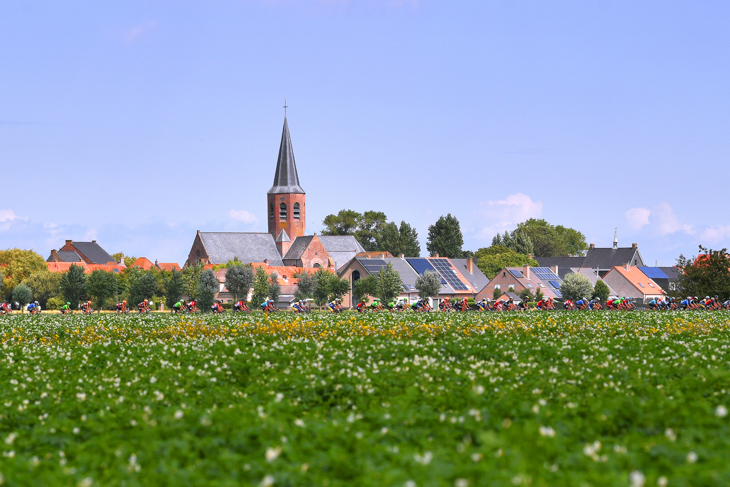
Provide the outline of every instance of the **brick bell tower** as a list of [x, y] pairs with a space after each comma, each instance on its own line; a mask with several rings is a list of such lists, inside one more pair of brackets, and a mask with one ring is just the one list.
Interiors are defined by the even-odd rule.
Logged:
[[267, 195], [268, 232], [274, 236], [278, 250], [283, 257], [286, 253], [296, 237], [305, 235], [306, 225], [306, 194], [299, 184], [298, 176], [287, 120], [285, 112], [285, 117], [276, 170], [273, 185]]

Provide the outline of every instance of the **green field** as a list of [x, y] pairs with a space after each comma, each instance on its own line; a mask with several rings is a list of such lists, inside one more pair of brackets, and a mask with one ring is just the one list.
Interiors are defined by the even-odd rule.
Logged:
[[13, 316], [0, 318], [0, 483], [4, 485], [366, 485], [379, 486], [576, 485], [669, 486], [730, 485], [730, 312], [633, 312], [475, 313], [457, 314], [292, 315], [200, 316]]

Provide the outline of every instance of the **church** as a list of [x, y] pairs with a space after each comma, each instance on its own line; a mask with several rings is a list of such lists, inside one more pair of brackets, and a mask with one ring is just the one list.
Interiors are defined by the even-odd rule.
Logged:
[[287, 120], [285, 113], [281, 140], [272, 188], [267, 193], [267, 211], [268, 233], [248, 232], [197, 232], [185, 265], [206, 264], [223, 264], [234, 259], [246, 264], [266, 264], [272, 267], [323, 268], [335, 273], [364, 249], [353, 236], [328, 236], [306, 235], [306, 194], [300, 185]]

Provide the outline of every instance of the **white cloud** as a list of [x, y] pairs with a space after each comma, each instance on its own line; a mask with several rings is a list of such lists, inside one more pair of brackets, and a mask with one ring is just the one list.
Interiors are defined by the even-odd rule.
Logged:
[[130, 43], [136, 41], [144, 35], [153, 30], [158, 24], [156, 21], [150, 21], [148, 20], [139, 25], [133, 27], [128, 30], [125, 35], [125, 42]]
[[634, 230], [639, 230], [647, 226], [656, 234], [663, 236], [673, 234], [679, 232], [683, 232], [689, 235], [693, 235], [695, 231], [692, 225], [681, 222], [674, 213], [670, 203], [663, 202], [658, 204], [651, 209], [639, 207], [628, 210], [625, 214], [626, 219], [630, 227]]
[[481, 233], [482, 237], [489, 238], [497, 234], [508, 230], [512, 230], [519, 223], [531, 218], [539, 218], [542, 213], [543, 203], [538, 201], [533, 201], [528, 195], [521, 193], [510, 195], [502, 200], [493, 200], [480, 203], [478, 214], [484, 223]]
[[22, 218], [18, 216], [11, 210], [7, 209], [2, 209], [4, 210], [0, 210], [0, 223], [10, 222], [18, 220], [27, 220], [27, 218]]
[[647, 208], [639, 207], [628, 210], [625, 214], [627, 220], [630, 227], [634, 230], [638, 230], [642, 228], [650, 223], [649, 218], [651, 211]]
[[254, 224], [258, 223], [257, 217], [251, 213], [245, 210], [235, 210], [231, 209], [228, 214], [230, 218], [236, 221], [241, 222], [247, 224]]
[[725, 226], [719, 226], [709, 227], [705, 229], [702, 233], [700, 237], [703, 243], [711, 244], [715, 244], [730, 239], [730, 224]]

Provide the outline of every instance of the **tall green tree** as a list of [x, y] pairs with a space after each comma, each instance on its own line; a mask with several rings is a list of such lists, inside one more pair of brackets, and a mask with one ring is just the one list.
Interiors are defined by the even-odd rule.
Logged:
[[366, 251], [374, 251], [381, 250], [379, 243], [383, 226], [387, 223], [387, 217], [383, 212], [371, 211], [365, 211], [358, 220], [358, 228], [354, 235]]
[[197, 297], [197, 290], [200, 277], [204, 269], [204, 266], [200, 261], [192, 265], [187, 266], [183, 269], [184, 293], [188, 298], [193, 299]]
[[270, 283], [268, 292], [269, 298], [273, 300], [276, 303], [281, 295], [281, 288], [278, 282], [278, 275], [276, 272], [272, 272], [269, 278]]
[[308, 273], [306, 271], [296, 277], [298, 277], [298, 283], [294, 295], [297, 300], [303, 300], [312, 298], [317, 282], [315, 275]]
[[320, 268], [314, 275], [317, 283], [313, 294], [313, 298], [316, 304], [320, 307], [337, 298], [340, 298], [349, 291], [349, 281], [338, 278], [336, 274]]
[[268, 292], [269, 294], [270, 283], [267, 275], [263, 267], [258, 267], [256, 270], [254, 279], [252, 301], [253, 305], [258, 306], [269, 297]]
[[43, 309], [46, 309], [48, 300], [61, 294], [60, 287], [60, 283], [63, 273], [44, 271], [34, 272], [21, 282], [31, 288], [33, 295]]
[[458, 219], [450, 214], [446, 216], [441, 216], [434, 225], [429, 226], [428, 232], [427, 249], [431, 256], [438, 255], [442, 257], [455, 258], [460, 258], [464, 255], [462, 250], [463, 242], [463, 237]]
[[112, 272], [96, 269], [87, 277], [87, 294], [93, 298], [93, 307], [100, 311], [106, 301], [115, 296], [117, 292], [117, 276]]
[[393, 268], [391, 263], [388, 263], [386, 267], [382, 268], [377, 275], [378, 282], [377, 295], [383, 303], [388, 303], [398, 297], [403, 290], [404, 290], [400, 274]]
[[0, 250], [0, 266], [3, 270], [3, 280], [2, 293], [7, 300], [11, 297], [13, 289], [34, 272], [48, 270], [48, 266], [40, 255], [31, 250], [14, 249]]
[[442, 284], [440, 275], [436, 272], [427, 269], [423, 274], [418, 276], [415, 282], [415, 287], [419, 293], [419, 297], [423, 299], [434, 297], [439, 294]]
[[15, 301], [20, 304], [21, 314], [24, 310], [26, 305], [32, 301], [33, 297], [32, 290], [28, 286], [23, 284], [19, 284], [13, 289], [12, 298]]
[[128, 298], [131, 304], [134, 305], [144, 301], [144, 299], [152, 299], [158, 290], [158, 285], [155, 276], [151, 273], [138, 268], [131, 268], [127, 280], [127, 290]]
[[166, 304], [169, 309], [172, 309], [175, 303], [178, 302], [184, 293], [185, 285], [182, 272], [175, 269], [174, 268], [164, 281], [164, 288]]
[[327, 215], [323, 221], [324, 229], [321, 235], [353, 235], [366, 251], [387, 251], [394, 255], [402, 254], [409, 256], [420, 256], [420, 246], [416, 230], [403, 220], [399, 227], [393, 222], [388, 222], [385, 213], [376, 211], [367, 211], [362, 214], [352, 210], [342, 210], [338, 213]]
[[244, 265], [239, 263], [236, 265], [231, 265], [227, 268], [225, 276], [226, 280], [226, 287], [233, 296], [234, 298], [234, 302], [237, 302], [239, 297], [247, 298], [249, 291], [253, 285], [254, 281], [254, 275], [253, 268], [249, 265]]
[[534, 254], [534, 247], [531, 240], [524, 231], [520, 229], [516, 229], [510, 233], [506, 231], [503, 236], [497, 234], [492, 241], [492, 246], [502, 246], [513, 250], [518, 253], [529, 256]]
[[474, 256], [477, 266], [490, 280], [494, 278], [500, 270], [506, 267], [520, 267], [525, 265], [534, 266], [539, 266], [538, 262], [530, 258], [526, 255], [518, 253], [513, 249], [501, 246], [492, 246], [487, 248], [482, 248], [477, 251]]
[[207, 269], [202, 272], [200, 276], [197, 291], [197, 298], [199, 305], [199, 307], [203, 312], [210, 311], [215, 299], [215, 295], [218, 291], [219, 287], [219, 282], [217, 279], [213, 270]]
[[567, 274], [560, 287], [560, 291], [564, 299], [569, 299], [575, 301], [581, 298], [591, 296], [593, 292], [593, 286], [588, 278], [582, 274], [576, 273]]
[[353, 297], [356, 300], [362, 299], [367, 296], [377, 296], [378, 290], [378, 280], [376, 275], [369, 275], [354, 282], [353, 287]]
[[389, 222], [382, 226], [381, 233], [378, 245], [378, 250], [386, 251], [390, 252], [393, 256], [397, 256], [401, 254], [408, 257], [420, 257], [420, 244], [418, 241], [418, 233], [412, 226], [402, 220], [399, 228], [394, 222]]
[[691, 295], [701, 297], [718, 295], [723, 302], [730, 298], [730, 257], [725, 248], [718, 251], [706, 248], [700, 245], [698, 258], [687, 259], [682, 256], [677, 260], [677, 266], [680, 270], [677, 285], [678, 293], [683, 296]]
[[601, 302], [605, 304], [610, 294], [610, 290], [607, 284], [602, 280], [600, 279], [596, 281], [593, 291], [592, 298], [599, 298]]
[[351, 210], [344, 209], [339, 211], [336, 215], [333, 214], [327, 215], [323, 221], [324, 228], [322, 231], [322, 235], [332, 236], [343, 235], [354, 235], [358, 229], [359, 221], [362, 216], [359, 212]]
[[77, 265], [71, 265], [66, 273], [63, 274], [60, 281], [60, 291], [66, 301], [71, 303], [72, 309], [75, 309], [79, 302], [86, 297], [86, 277], [83, 268]]
[[584, 254], [588, 247], [585, 241], [585, 236], [577, 230], [560, 226], [555, 226], [542, 219], [536, 219], [532, 218], [525, 221], [517, 226], [517, 230], [522, 231], [530, 240], [533, 245], [535, 256], [539, 257], [573, 255], [575, 256]]

